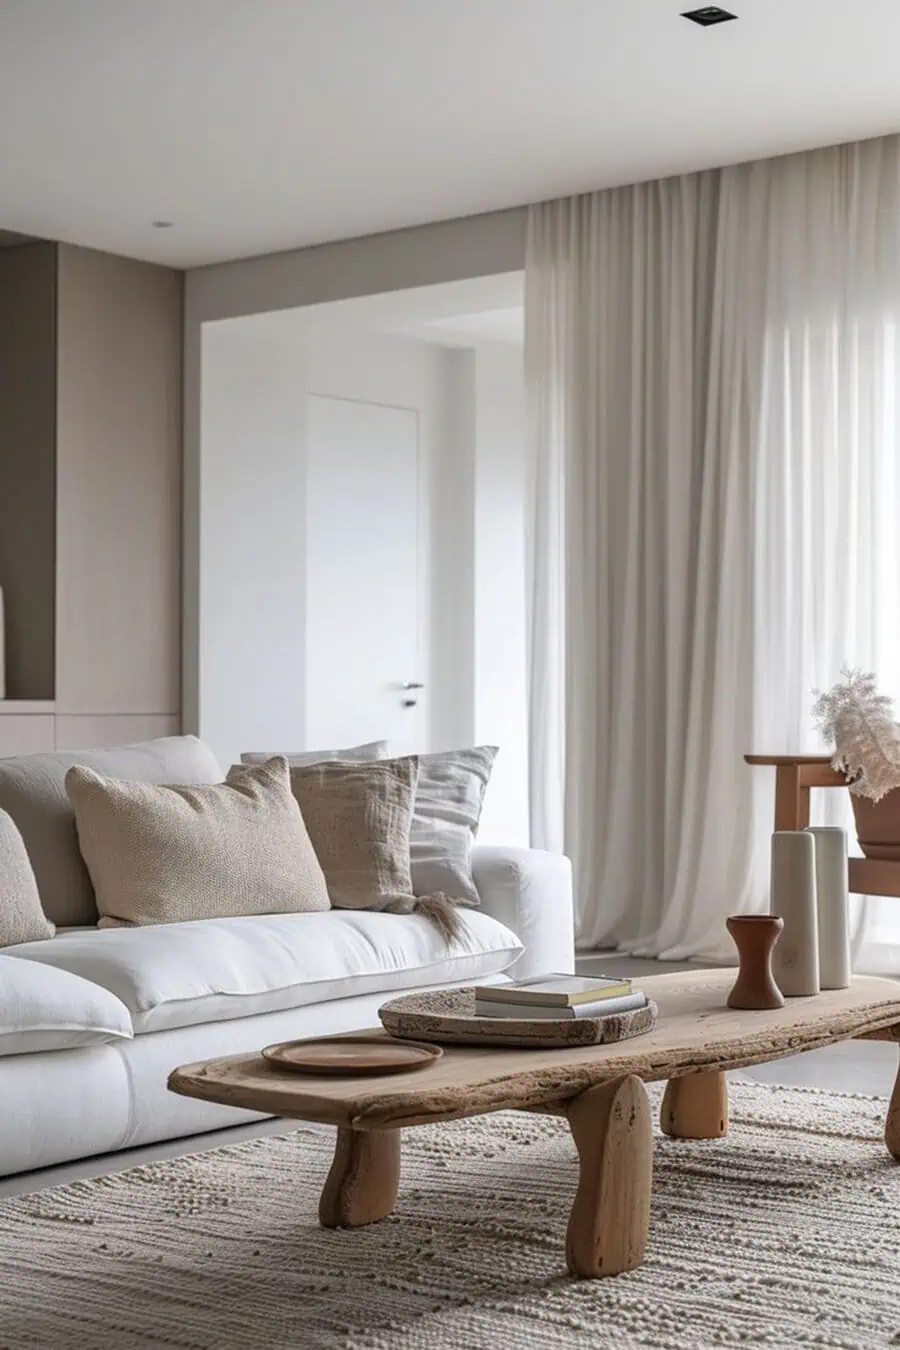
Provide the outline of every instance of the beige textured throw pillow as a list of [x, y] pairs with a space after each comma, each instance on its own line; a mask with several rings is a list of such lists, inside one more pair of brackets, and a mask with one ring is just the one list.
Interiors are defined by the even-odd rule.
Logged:
[[46, 939], [55, 936], [55, 926], [44, 915], [34, 874], [25, 845], [18, 829], [11, 817], [0, 809], [0, 947]]
[[163, 786], [106, 778], [89, 769], [74, 766], [66, 775], [66, 788], [75, 813], [80, 847], [94, 886], [98, 908], [103, 919], [141, 925], [247, 915], [321, 911], [330, 908], [325, 878], [291, 788], [286, 760], [277, 757], [263, 765], [233, 767], [224, 783], [198, 786]]
[[73, 765], [85, 766], [107, 777], [160, 784], [183, 784], [220, 783], [224, 775], [211, 750], [194, 736], [175, 736], [107, 749], [36, 754], [0, 760], [0, 807], [12, 816], [28, 850], [46, 916], [60, 926], [96, 925], [98, 916], [91, 880], [79, 850], [74, 814], [65, 789], [65, 775]]
[[449, 938], [456, 935], [462, 925], [451, 902], [444, 896], [414, 897], [410, 869], [410, 833], [418, 774], [418, 758], [412, 755], [401, 759], [359, 763], [327, 762], [290, 768], [291, 785], [326, 877], [331, 904], [337, 908], [386, 910], [407, 913], [417, 909], [429, 916]]

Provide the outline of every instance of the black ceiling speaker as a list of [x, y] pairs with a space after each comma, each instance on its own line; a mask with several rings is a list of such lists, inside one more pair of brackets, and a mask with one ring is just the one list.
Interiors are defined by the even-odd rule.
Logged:
[[738, 16], [717, 6], [704, 6], [695, 10], [684, 12], [682, 16], [703, 27], [710, 26], [737, 19]]

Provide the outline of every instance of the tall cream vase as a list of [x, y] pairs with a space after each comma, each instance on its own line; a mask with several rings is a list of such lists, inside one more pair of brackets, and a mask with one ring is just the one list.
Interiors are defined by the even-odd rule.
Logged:
[[817, 901], [819, 976], [822, 990], [848, 988], [851, 980], [847, 846], [846, 831], [839, 827], [811, 827], [808, 831], [814, 838]]
[[809, 831], [780, 831], [773, 834], [771, 844], [771, 870], [770, 913], [783, 917], [784, 929], [773, 953], [772, 964], [774, 979], [785, 997], [809, 996], [820, 993], [815, 844], [813, 836]]

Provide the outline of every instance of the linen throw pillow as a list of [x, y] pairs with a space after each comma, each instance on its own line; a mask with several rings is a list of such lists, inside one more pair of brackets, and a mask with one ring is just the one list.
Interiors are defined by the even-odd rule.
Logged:
[[144, 925], [246, 915], [323, 911], [330, 908], [325, 878], [291, 788], [286, 760], [277, 757], [262, 765], [233, 767], [224, 783], [194, 786], [164, 786], [106, 778], [88, 768], [72, 767], [66, 775], [66, 786], [75, 814], [80, 847], [92, 879], [103, 927], [118, 923]]
[[54, 937], [56, 927], [46, 917], [42, 908], [37, 884], [27, 851], [18, 828], [7, 812], [0, 810], [0, 948]]
[[438, 892], [465, 904], [478, 906], [479, 898], [472, 875], [471, 854], [479, 823], [484, 797], [498, 748], [493, 746], [482, 746], [468, 749], [421, 755], [410, 838], [412, 888], [416, 895], [427, 895]]
[[[409, 837], [412, 893], [419, 897], [442, 894], [461, 903], [476, 906], [480, 900], [472, 877], [471, 852], [477, 832], [485, 794], [498, 748], [493, 745], [419, 755], [414, 805]], [[321, 759], [363, 760], [370, 757], [363, 753], [387, 746], [385, 742], [376, 742], [342, 751], [322, 752]], [[286, 754], [290, 768], [321, 761], [310, 752], [309, 756]], [[257, 754], [249, 752], [241, 756], [244, 762], [256, 762]], [[301, 799], [301, 809], [306, 813], [309, 808]], [[380, 761], [385, 757], [372, 755]]]
[[331, 904], [336, 908], [380, 910], [407, 913], [420, 909], [449, 937], [455, 937], [462, 927], [452, 904], [443, 895], [414, 896], [410, 868], [410, 833], [418, 774], [417, 756], [361, 764], [329, 761], [307, 766], [295, 766], [290, 769], [291, 785], [326, 877]]

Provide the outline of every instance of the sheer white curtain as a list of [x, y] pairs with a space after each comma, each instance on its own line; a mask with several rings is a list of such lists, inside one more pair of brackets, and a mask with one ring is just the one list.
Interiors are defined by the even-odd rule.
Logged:
[[[534, 843], [568, 850], [575, 864], [579, 941], [676, 958], [720, 951], [724, 916], [764, 904], [772, 784], [742, 763], [745, 750], [814, 748], [809, 716], [813, 688], [831, 683], [845, 662], [876, 668], [886, 691], [900, 695], [900, 625], [895, 622], [900, 504], [897, 322], [900, 311], [900, 139], [891, 138], [547, 203], [532, 209], [526, 275], [526, 363], [533, 456], [530, 613], [531, 796]], [[886, 954], [872, 944], [900, 940], [900, 901], [871, 902], [864, 961], [876, 965]], [[847, 810], [843, 793], [824, 809]]]

